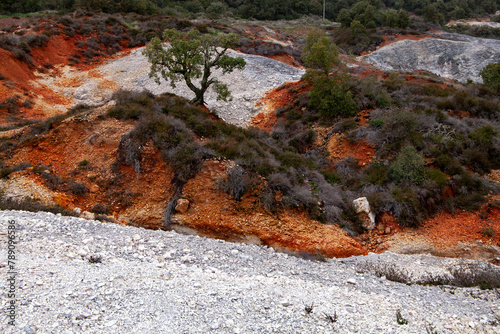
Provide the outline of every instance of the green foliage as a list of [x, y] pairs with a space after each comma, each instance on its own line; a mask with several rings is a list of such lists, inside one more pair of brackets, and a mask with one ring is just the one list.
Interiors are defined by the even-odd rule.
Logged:
[[401, 315], [401, 311], [399, 310], [397, 310], [396, 315], [396, 319], [398, 324], [401, 325], [406, 325], [408, 324], [408, 320], [407, 320]]
[[321, 174], [325, 177], [326, 181], [333, 185], [341, 183], [342, 179], [339, 174], [326, 170], [321, 170]]
[[439, 189], [441, 189], [445, 188], [448, 184], [449, 183], [448, 178], [445, 174], [438, 170], [428, 170], [426, 173], [426, 178], [430, 179], [431, 180], [436, 184]]
[[477, 128], [472, 132], [468, 136], [480, 147], [485, 147], [487, 148], [492, 147], [493, 143], [493, 138], [499, 133], [493, 127], [488, 125], [489, 126], [485, 126], [478, 128]]
[[366, 176], [364, 181], [371, 184], [376, 184], [381, 185], [385, 184], [388, 180], [389, 167], [384, 165], [379, 162], [372, 162], [372, 163], [369, 167], [366, 172]]
[[[172, 29], [166, 29], [164, 33], [164, 40], [170, 43], [170, 48], [165, 48], [160, 38], [154, 38], [148, 43], [144, 52], [151, 64], [150, 77], [154, 77], [159, 85], [161, 76], [170, 83], [173, 88], [180, 79], [185, 82], [189, 89], [195, 93], [195, 97], [191, 102], [202, 105], [204, 104], [204, 94], [209, 87], [214, 85], [218, 94], [218, 99], [227, 100], [230, 95], [226, 85], [222, 84], [215, 78], [211, 76], [214, 69], [221, 69], [224, 75], [237, 69], [243, 69], [246, 61], [241, 57], [233, 58], [226, 54], [228, 48], [233, 45], [237, 38], [235, 34], [216, 33], [201, 34], [196, 28], [185, 33]], [[194, 80], [200, 80], [198, 86]]]
[[308, 67], [316, 69], [326, 75], [330, 72], [332, 64], [336, 64], [340, 62], [338, 49], [335, 44], [332, 43], [329, 37], [325, 35], [322, 31], [316, 30], [308, 35], [303, 51], [302, 59]]
[[311, 91], [309, 107], [318, 111], [321, 115], [329, 117], [343, 117], [355, 115], [358, 109], [353, 99], [353, 95], [342, 81], [340, 77], [328, 77], [323, 76], [315, 78]]
[[80, 169], [85, 170], [89, 169], [90, 164], [88, 160], [84, 159], [84, 160], [79, 161], [77, 164]]
[[[295, 19], [302, 16], [322, 15], [322, 2], [317, 0], [282, 0], [278, 1], [258, 0], [224, 0], [216, 1], [194, 0], [50, 0], [20, 0], [16, 1], [6, 0], [0, 2], [0, 13], [25, 13], [46, 10], [73, 11], [77, 9], [81, 9], [92, 12], [116, 13], [121, 12], [147, 14], [162, 12], [170, 15], [180, 13], [185, 14], [194, 13], [203, 14], [212, 19], [217, 18], [222, 15], [239, 17], [248, 19], [269, 20]], [[450, 0], [444, 0], [436, 2], [427, 1], [403, 0], [398, 1], [390, 0], [375, 1], [365, 0], [348, 0], [350, 1], [326, 2], [326, 19], [340, 21], [343, 27], [348, 27], [352, 20], [359, 20], [365, 27], [386, 25], [392, 27], [396, 26], [405, 29], [410, 23], [407, 11], [422, 16], [430, 22], [442, 22], [454, 19], [483, 16], [487, 13], [492, 15], [498, 8], [498, 1], [490, 0], [473, 2]]]
[[498, 93], [500, 93], [500, 61], [496, 62], [498, 63], [491, 63], [489, 64], [481, 70], [480, 74], [482, 78], [485, 85]]
[[391, 164], [389, 171], [390, 178], [397, 184], [422, 184], [424, 177], [424, 163], [422, 155], [418, 153], [416, 149], [412, 146], [407, 146], [402, 149], [395, 162]]

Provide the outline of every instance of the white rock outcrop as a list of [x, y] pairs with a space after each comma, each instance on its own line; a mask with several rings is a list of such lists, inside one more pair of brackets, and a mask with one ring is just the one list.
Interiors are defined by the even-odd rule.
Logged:
[[375, 215], [371, 210], [369, 203], [366, 197], [360, 197], [362, 198], [354, 199], [353, 203], [356, 213], [361, 216], [359, 217], [361, 218], [363, 227], [368, 230], [373, 230], [375, 227]]
[[428, 38], [417, 41], [411, 40], [405, 40], [393, 43], [361, 58], [362, 60], [371, 64], [380, 69], [404, 72], [411, 72], [415, 70], [424, 70], [443, 77], [465, 82], [469, 79], [475, 82], [482, 82], [479, 72], [488, 64], [500, 61], [500, 41], [457, 34], [447, 33], [436, 34], [436, 38]]

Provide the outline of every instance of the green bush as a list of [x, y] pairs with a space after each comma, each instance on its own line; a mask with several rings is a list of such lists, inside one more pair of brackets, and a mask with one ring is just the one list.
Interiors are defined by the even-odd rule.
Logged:
[[487, 148], [492, 146], [493, 138], [499, 133], [493, 127], [488, 125], [489, 126], [485, 126], [478, 128], [476, 128], [473, 132], [469, 134], [469, 137], [480, 147], [487, 147]]
[[493, 63], [489, 64], [481, 70], [480, 74], [482, 78], [485, 85], [498, 93], [500, 93], [500, 61], [496, 62], [498, 63]]
[[445, 174], [438, 170], [428, 170], [426, 173], [426, 178], [427, 178], [433, 181], [437, 185], [439, 189], [441, 189], [445, 188], [448, 184], [449, 183], [448, 178]]
[[311, 91], [309, 107], [316, 109], [320, 114], [329, 117], [346, 117], [355, 115], [358, 109], [353, 99], [353, 95], [348, 89], [346, 85], [338, 81], [338, 78], [324, 77], [316, 77], [314, 81]]
[[325, 177], [326, 181], [333, 185], [341, 183], [342, 179], [341, 176], [336, 173], [332, 172], [328, 170], [321, 170], [321, 174]]
[[382, 185], [384, 184], [388, 181], [389, 167], [382, 164], [378, 162], [372, 162], [372, 163], [368, 168], [365, 173], [365, 177], [364, 181], [367, 182], [365, 183]]
[[397, 184], [421, 184], [424, 179], [424, 163], [423, 156], [417, 152], [415, 148], [411, 146], [407, 146], [402, 149], [395, 162], [392, 163], [389, 169], [389, 175], [392, 180]]

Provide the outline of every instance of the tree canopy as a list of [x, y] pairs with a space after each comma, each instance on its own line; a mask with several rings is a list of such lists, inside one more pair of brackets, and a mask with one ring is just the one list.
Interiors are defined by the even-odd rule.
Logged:
[[220, 69], [224, 75], [237, 69], [243, 69], [246, 64], [242, 57], [231, 57], [226, 54], [227, 50], [237, 39], [236, 34], [214, 33], [201, 34], [198, 30], [194, 29], [186, 33], [171, 29], [167, 29], [164, 33], [164, 40], [170, 43], [169, 47], [165, 46], [159, 38], [154, 38], [148, 43], [144, 52], [151, 64], [150, 76], [159, 84], [161, 77], [170, 82], [171, 86], [175, 88], [177, 82], [183, 80], [189, 88], [196, 94], [192, 102], [200, 105], [204, 105], [204, 94], [212, 84], [217, 94], [217, 99], [226, 101], [231, 97], [227, 85], [212, 76], [213, 70]]
[[[141, 14], [150, 14], [155, 12], [166, 13], [204, 13], [211, 18], [215, 18], [221, 15], [226, 15], [251, 19], [270, 20], [293, 19], [307, 15], [322, 15], [323, 4], [322, 0], [220, 0], [216, 1], [198, 0], [1, 0], [0, 5], [0, 13], [32, 12], [47, 9], [69, 11], [81, 8], [87, 10], [111, 13], [122, 12], [135, 12]], [[478, 17], [493, 13], [500, 8], [500, 0], [480, 0], [476, 1], [454, 0], [441, 0], [437, 1], [419, 0], [325, 0], [326, 19], [336, 20], [342, 23], [344, 27], [348, 27], [351, 21], [357, 20], [367, 27], [374, 25], [398, 26], [405, 29], [409, 23], [407, 11], [423, 17], [428, 21], [442, 23], [451, 19], [455, 20], [470, 17]]]
[[339, 54], [337, 46], [331, 42], [330, 38], [321, 31], [317, 30], [310, 33], [307, 38], [303, 51], [302, 59], [307, 66], [311, 68], [317, 69], [327, 75], [330, 72], [332, 65], [339, 62]]

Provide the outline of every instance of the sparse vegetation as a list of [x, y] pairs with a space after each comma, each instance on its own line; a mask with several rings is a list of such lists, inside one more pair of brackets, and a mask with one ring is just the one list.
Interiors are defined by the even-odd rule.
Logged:
[[98, 255], [90, 255], [88, 258], [88, 262], [94, 264], [98, 263], [102, 263], [103, 259], [102, 260], [102, 256]]
[[408, 320], [403, 317], [401, 313], [401, 310], [397, 310], [396, 313], [396, 319], [398, 324], [401, 325], [408, 325]]
[[324, 314], [326, 321], [327, 321], [333, 324], [337, 322], [338, 321], [338, 317], [336, 312], [335, 311], [333, 315], [325, 313]]
[[0, 192], [0, 210], [19, 210], [24, 211], [37, 212], [41, 211], [50, 212], [56, 214], [61, 214], [67, 216], [76, 216], [73, 212], [67, 210], [57, 205], [47, 205], [39, 201], [34, 200], [28, 197], [20, 199], [15, 199], [11, 197], [8, 197], [4, 194]]
[[480, 232], [485, 236], [490, 237], [494, 237], [496, 234], [495, 230], [490, 226], [485, 226], [487, 227], [482, 228]]
[[306, 314], [310, 314], [312, 313], [314, 308], [314, 304], [309, 304], [311, 305], [307, 305], [304, 307]]

